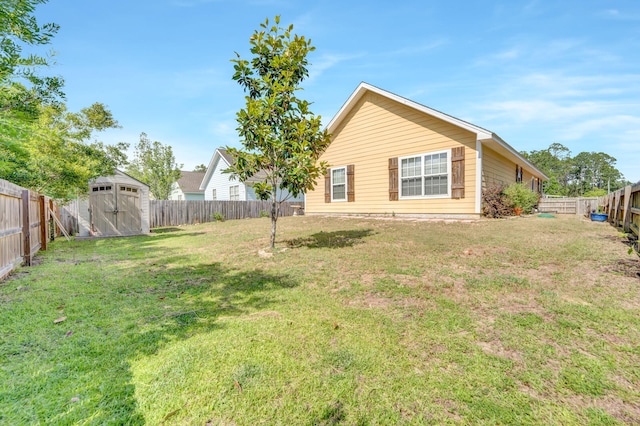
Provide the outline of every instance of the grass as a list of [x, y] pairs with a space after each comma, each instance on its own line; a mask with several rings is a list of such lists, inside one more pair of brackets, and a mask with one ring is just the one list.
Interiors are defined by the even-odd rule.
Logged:
[[290, 424], [326, 425], [407, 424], [619, 424], [640, 423], [640, 281], [620, 236], [608, 225], [571, 218], [542, 219], [537, 217], [464, 223], [338, 218], [296, 217], [280, 219], [279, 250], [273, 257], [260, 257], [257, 252], [268, 245], [269, 220], [263, 218], [157, 230], [151, 236], [56, 243], [38, 258], [39, 265], [21, 269], [0, 286], [0, 424], [186, 424], [217, 425]]

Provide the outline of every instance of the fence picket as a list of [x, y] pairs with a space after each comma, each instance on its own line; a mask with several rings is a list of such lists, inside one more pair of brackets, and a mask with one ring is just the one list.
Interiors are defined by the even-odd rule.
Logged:
[[[226, 220], [250, 218], [257, 218], [269, 213], [271, 209], [271, 203], [267, 201], [234, 201], [170, 200], [150, 200], [150, 227], [152, 228], [203, 223], [215, 221], [214, 216], [219, 213]], [[283, 202], [280, 206], [280, 216], [292, 216], [295, 210], [292, 206], [300, 206], [301, 202]]]
[[44, 205], [50, 203], [50, 199], [4, 180], [0, 180], [0, 280], [7, 276], [15, 267], [24, 262], [27, 266], [31, 264], [32, 257], [40, 250], [46, 250], [48, 234], [47, 229], [47, 217]]

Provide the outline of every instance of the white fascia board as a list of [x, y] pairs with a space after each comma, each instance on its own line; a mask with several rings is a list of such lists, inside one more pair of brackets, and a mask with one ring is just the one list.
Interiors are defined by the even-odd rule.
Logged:
[[372, 92], [432, 116], [476, 134], [478, 139], [486, 139], [491, 137], [492, 133], [480, 127], [428, 107], [364, 82], [362, 82], [352, 94], [327, 126], [328, 131], [331, 133], [340, 123], [360, 98], [368, 91]]
[[229, 166], [229, 165], [222, 155], [220, 154], [219, 149], [216, 149], [210, 161], [205, 174], [199, 188], [201, 190], [205, 190], [210, 180], [215, 168], [216, 163], [221, 159], [223, 161]]
[[496, 134], [492, 133], [490, 138], [487, 138], [499, 144], [513, 155], [520, 161], [524, 163], [527, 167], [540, 175], [544, 180], [548, 180], [550, 178], [547, 176], [535, 166], [526, 159], [517, 151], [507, 143], [503, 140]]

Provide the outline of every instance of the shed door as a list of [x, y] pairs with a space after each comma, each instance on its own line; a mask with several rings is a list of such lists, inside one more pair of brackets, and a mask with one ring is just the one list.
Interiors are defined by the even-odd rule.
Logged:
[[101, 184], [93, 186], [91, 190], [90, 200], [91, 220], [92, 231], [101, 236], [110, 236], [140, 234], [141, 230], [140, 190], [134, 187], [113, 183], [115, 184]]
[[140, 192], [137, 188], [124, 185], [118, 185], [117, 198], [117, 205], [118, 209], [117, 218], [117, 228], [121, 235], [139, 234], [141, 230]]

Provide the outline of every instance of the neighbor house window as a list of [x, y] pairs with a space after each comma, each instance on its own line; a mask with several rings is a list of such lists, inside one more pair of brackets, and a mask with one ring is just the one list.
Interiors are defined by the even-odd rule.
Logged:
[[213, 189], [212, 190], [212, 200], [217, 200], [217, 192], [215, 188]]
[[447, 151], [400, 158], [400, 196], [403, 198], [428, 197], [449, 196], [450, 159]]
[[347, 190], [346, 167], [342, 167], [340, 168], [335, 168], [331, 169], [331, 181], [332, 201], [347, 201]]
[[239, 185], [234, 185], [236, 186], [231, 186], [229, 189], [229, 194], [230, 198], [229, 199], [233, 201], [237, 201], [240, 199], [239, 194]]

